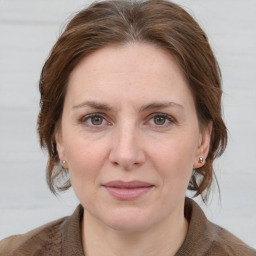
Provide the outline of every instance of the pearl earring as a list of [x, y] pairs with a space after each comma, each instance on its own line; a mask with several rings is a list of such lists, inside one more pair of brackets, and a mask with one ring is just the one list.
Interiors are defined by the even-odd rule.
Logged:
[[61, 160], [61, 167], [64, 169], [68, 169], [68, 165], [66, 160]]
[[203, 157], [199, 157], [199, 163], [203, 163], [204, 161]]

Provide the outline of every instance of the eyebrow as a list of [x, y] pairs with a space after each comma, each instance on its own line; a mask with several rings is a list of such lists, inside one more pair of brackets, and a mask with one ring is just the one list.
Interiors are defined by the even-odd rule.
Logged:
[[107, 104], [97, 102], [93, 101], [86, 101], [72, 107], [74, 109], [86, 107], [90, 107], [96, 109], [108, 111], [112, 110], [112, 108]]
[[[173, 102], [153, 102], [155, 103], [146, 104], [140, 107], [139, 112], [142, 112], [150, 110], [158, 109], [162, 108], [175, 107], [182, 108], [183, 110], [184, 106], [183, 105]], [[107, 104], [93, 101], [86, 101], [72, 107], [74, 109], [86, 107], [90, 107], [95, 109], [107, 111], [111, 111], [113, 108]]]
[[154, 102], [156, 103], [147, 104], [142, 106], [139, 111], [141, 112], [151, 110], [163, 108], [174, 107], [182, 108], [183, 110], [184, 106], [183, 105], [173, 102]]

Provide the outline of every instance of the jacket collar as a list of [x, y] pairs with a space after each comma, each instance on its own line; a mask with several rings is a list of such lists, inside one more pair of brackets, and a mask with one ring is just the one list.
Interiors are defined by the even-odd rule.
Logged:
[[[185, 198], [185, 203], [184, 214], [189, 223], [188, 232], [184, 241], [176, 256], [189, 256], [191, 255], [196, 256], [195, 251], [206, 252], [209, 248], [210, 241], [215, 241], [216, 231], [207, 219], [205, 215], [201, 209], [196, 202], [189, 198]], [[85, 256], [83, 252], [82, 242], [81, 235], [81, 223], [83, 216], [83, 208], [80, 204], [71, 216], [65, 220], [63, 224], [62, 243], [62, 256]]]
[[81, 233], [81, 223], [83, 216], [83, 208], [80, 204], [71, 216], [65, 220], [63, 224], [62, 241], [62, 250], [61, 255], [64, 256], [84, 256], [82, 244]]

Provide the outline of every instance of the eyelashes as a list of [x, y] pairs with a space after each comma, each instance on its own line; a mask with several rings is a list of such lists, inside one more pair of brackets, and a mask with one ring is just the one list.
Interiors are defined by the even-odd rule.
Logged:
[[[94, 113], [83, 116], [79, 120], [79, 122], [89, 128], [96, 129], [103, 128], [107, 126], [111, 126], [112, 125], [112, 121], [107, 118], [104, 113]], [[148, 116], [147, 116], [145, 120], [147, 120], [142, 124], [147, 125], [147, 124], [152, 127], [158, 129], [166, 128], [176, 123], [176, 120], [171, 116], [167, 114], [163, 113], [153, 113]]]

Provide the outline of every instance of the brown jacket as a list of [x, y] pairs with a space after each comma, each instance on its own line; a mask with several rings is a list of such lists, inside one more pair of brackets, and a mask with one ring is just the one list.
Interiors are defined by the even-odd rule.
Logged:
[[[15, 235], [0, 241], [0, 255], [5, 256], [85, 256], [82, 249], [80, 224], [83, 214], [83, 208], [79, 205], [72, 216], [63, 218], [47, 224], [22, 235]], [[192, 200], [187, 198], [185, 206], [185, 215], [189, 222], [189, 229], [185, 241], [177, 253], [176, 256], [246, 256], [256, 256], [256, 251], [245, 244], [226, 230], [208, 221], [200, 207]]]

